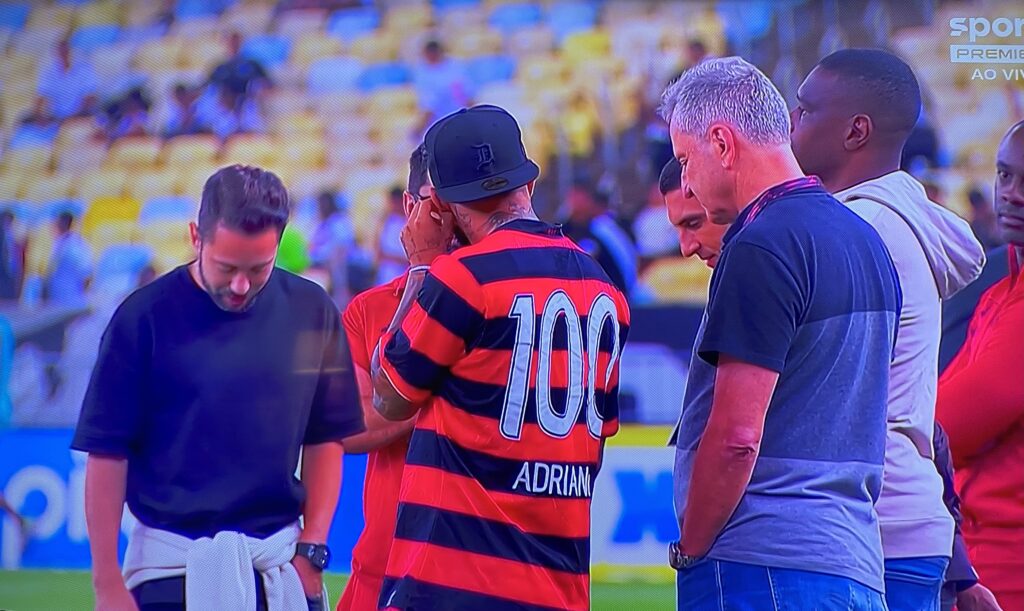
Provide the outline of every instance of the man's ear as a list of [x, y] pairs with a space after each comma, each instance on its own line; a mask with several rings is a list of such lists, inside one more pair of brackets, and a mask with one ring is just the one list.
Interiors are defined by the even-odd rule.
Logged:
[[191, 243], [193, 247], [196, 252], [197, 256], [200, 248], [201, 239], [196, 222], [189, 222], [189, 231]]
[[854, 151], [862, 148], [867, 145], [873, 133], [873, 122], [870, 116], [865, 114], [859, 114], [854, 116], [849, 120], [843, 144], [846, 151]]
[[708, 143], [712, 150], [713, 155], [719, 160], [723, 168], [728, 169], [734, 165], [737, 151], [737, 141], [732, 129], [727, 125], [720, 123], [716, 123], [711, 126], [708, 133]]
[[531, 198], [533, 197], [536, 183], [536, 179], [535, 179], [533, 180], [532, 180], [526, 185], [528, 190], [529, 195]]
[[415, 204], [415, 200], [411, 194], [406, 190], [403, 194], [403, 212], [406, 218], [410, 217], [412, 213]]

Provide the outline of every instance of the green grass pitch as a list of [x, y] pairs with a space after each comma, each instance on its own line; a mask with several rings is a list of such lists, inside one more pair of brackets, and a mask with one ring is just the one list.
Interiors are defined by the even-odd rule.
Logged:
[[[0, 571], [0, 611], [88, 611], [93, 609], [93, 598], [89, 573], [84, 571]], [[597, 611], [657, 611], [674, 609], [674, 587], [669, 584], [610, 584], [594, 583], [592, 587], [592, 610]], [[346, 575], [328, 573], [327, 584], [331, 597], [335, 605], [346, 580]]]

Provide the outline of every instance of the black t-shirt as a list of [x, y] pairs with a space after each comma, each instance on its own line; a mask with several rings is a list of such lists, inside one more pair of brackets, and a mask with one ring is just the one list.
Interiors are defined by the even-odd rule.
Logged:
[[365, 430], [350, 356], [338, 309], [320, 286], [280, 269], [274, 270], [269, 281], [248, 312], [234, 313], [221, 310], [182, 266], [135, 292], [117, 309], [103, 336], [72, 447], [90, 453], [128, 458], [126, 501], [134, 515], [144, 524], [195, 538], [229, 530], [263, 538], [297, 519], [306, 495], [303, 486], [295, 476], [301, 446], [341, 439]]

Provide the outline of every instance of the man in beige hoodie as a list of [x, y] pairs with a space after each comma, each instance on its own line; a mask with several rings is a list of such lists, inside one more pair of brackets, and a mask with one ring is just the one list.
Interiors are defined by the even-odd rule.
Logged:
[[791, 112], [793, 148], [805, 173], [818, 175], [828, 190], [876, 229], [888, 248], [898, 272], [904, 301], [890, 377], [885, 466], [882, 493], [877, 505], [885, 560], [886, 597], [889, 610], [939, 610], [941, 589], [954, 545], [954, 520], [943, 503], [943, 482], [934, 465], [933, 434], [942, 302], [976, 279], [985, 263], [984, 252], [966, 221], [929, 200], [922, 185], [899, 168], [902, 149], [921, 112], [921, 98], [918, 83], [910, 67], [894, 55], [878, 50], [847, 49], [824, 58], [799, 87], [798, 104]]

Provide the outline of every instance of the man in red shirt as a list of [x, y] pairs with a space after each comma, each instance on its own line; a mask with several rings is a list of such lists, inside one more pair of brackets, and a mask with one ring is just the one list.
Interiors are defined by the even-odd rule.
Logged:
[[[370, 378], [370, 356], [398, 308], [408, 276], [403, 274], [388, 283], [372, 288], [356, 296], [343, 312], [343, 323], [350, 344], [367, 430], [344, 441], [347, 453], [369, 453], [364, 486], [364, 529], [353, 550], [352, 573], [337, 607], [337, 611], [371, 611], [376, 609], [394, 532], [400, 485], [414, 418], [392, 423], [383, 419], [372, 407], [372, 384]], [[411, 156], [408, 189], [404, 194], [404, 205], [407, 215], [415, 203], [430, 196], [425, 151], [421, 145]]]
[[939, 380], [936, 415], [947, 432], [957, 472], [956, 479], [963, 504], [963, 530], [975, 568], [1005, 610], [1024, 609], [1024, 437], [1024, 271], [1024, 123], [1020, 121], [1009, 130], [997, 150], [995, 203], [1001, 235], [1010, 245], [1010, 268], [1008, 276], [991, 287], [982, 297], [972, 319], [965, 344]]

